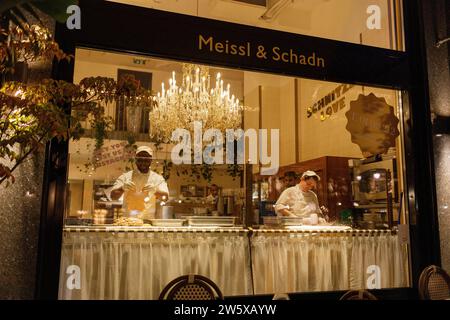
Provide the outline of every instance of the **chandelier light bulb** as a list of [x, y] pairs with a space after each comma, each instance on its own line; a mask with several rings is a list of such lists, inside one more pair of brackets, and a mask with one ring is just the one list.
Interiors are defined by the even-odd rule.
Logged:
[[216, 73], [216, 79], [214, 87], [211, 87], [210, 81], [209, 68], [204, 66], [197, 66], [190, 64], [182, 64], [182, 79], [181, 86], [177, 86], [175, 70], [168, 82], [168, 88], [166, 89], [163, 82], [161, 86], [161, 92], [154, 98], [155, 104], [150, 113], [151, 136], [167, 142], [169, 142], [173, 131], [177, 129], [184, 129], [193, 132], [193, 121], [201, 121], [204, 130], [215, 128], [225, 133], [225, 129], [235, 129], [241, 127], [243, 106], [231, 91], [231, 85], [227, 84], [224, 91], [224, 83], [220, 73]]

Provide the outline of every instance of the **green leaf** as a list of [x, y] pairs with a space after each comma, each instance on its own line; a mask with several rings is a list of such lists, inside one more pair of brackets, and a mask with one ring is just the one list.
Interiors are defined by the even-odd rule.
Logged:
[[56, 20], [61, 23], [65, 23], [68, 17], [67, 10], [69, 6], [78, 4], [78, 0], [34, 0], [30, 1], [33, 5], [43, 12], [47, 14]]

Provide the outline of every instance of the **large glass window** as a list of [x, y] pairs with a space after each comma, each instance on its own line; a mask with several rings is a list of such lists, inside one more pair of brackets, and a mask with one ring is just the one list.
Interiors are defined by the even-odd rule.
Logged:
[[213, 19], [270, 29], [360, 44], [396, 50], [404, 50], [403, 42], [402, 0], [396, 0], [212, 0], [183, 1], [171, 0], [152, 1], [144, 0], [111, 0], [116, 2]]
[[136, 81], [152, 95], [151, 103], [143, 104], [143, 97], [117, 99], [104, 106], [105, 113], [111, 117], [112, 129], [100, 147], [90, 123], [85, 123], [86, 135], [69, 144], [70, 164], [60, 278], [60, 299], [157, 299], [164, 286], [173, 279], [184, 274], [201, 274], [216, 282], [225, 296], [356, 289], [405, 287], [409, 285], [407, 244], [401, 241], [397, 232], [398, 224], [408, 224], [404, 202], [402, 108], [398, 91], [371, 87], [312, 80], [201, 65], [86, 49], [76, 49], [74, 83], [88, 77], [110, 77], [122, 85], [127, 81]]

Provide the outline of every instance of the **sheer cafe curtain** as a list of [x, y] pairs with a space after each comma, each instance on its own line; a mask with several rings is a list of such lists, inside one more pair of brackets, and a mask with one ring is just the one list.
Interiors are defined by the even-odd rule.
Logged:
[[252, 240], [252, 253], [255, 294], [289, 292], [331, 291], [367, 288], [367, 280], [369, 276], [366, 269], [372, 265], [380, 266], [381, 288], [406, 287], [408, 282], [407, 265], [408, 258], [405, 247], [399, 244], [397, 235], [386, 234], [376, 235], [363, 235], [297, 234], [264, 234], [254, 236]]
[[[249, 259], [248, 238], [246, 234], [194, 233], [158, 233], [154, 232], [132, 233], [121, 232], [115, 233], [100, 232], [96, 233], [65, 233], [62, 251], [59, 292], [59, 299], [157, 299], [164, 286], [176, 277], [187, 274], [199, 274], [207, 277], [214, 281], [225, 295], [247, 295], [252, 293]], [[81, 281], [78, 289], [72, 277], [69, 266], [79, 266]]]

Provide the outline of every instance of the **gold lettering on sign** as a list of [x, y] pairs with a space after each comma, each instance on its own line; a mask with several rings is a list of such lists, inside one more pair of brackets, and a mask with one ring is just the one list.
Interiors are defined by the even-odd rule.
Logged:
[[244, 56], [251, 57], [251, 46], [249, 42], [242, 44], [230, 43], [230, 40], [220, 41], [215, 41], [212, 36], [206, 37], [199, 35], [198, 40], [198, 49], [203, 50], [205, 49], [211, 51], [209, 52], [214, 52], [224, 54]]
[[350, 84], [342, 84], [316, 102], [310, 107], [307, 110], [307, 118], [310, 118], [314, 113], [320, 112], [320, 119], [323, 121], [329, 118], [333, 114], [346, 107], [345, 100], [345, 94], [354, 86]]
[[306, 65], [323, 68], [325, 67], [325, 60], [322, 58], [317, 56], [315, 52], [314, 52], [308, 56], [302, 55], [304, 54], [296, 53], [294, 50], [290, 49], [286, 52], [281, 50], [280, 47], [273, 47], [272, 52], [272, 60], [277, 61], [281, 61], [287, 63]]
[[199, 50], [201, 50], [203, 49], [203, 45], [207, 45], [211, 46], [209, 48], [210, 51], [213, 51], [213, 38], [211, 37], [207, 38], [209, 39], [207, 40], [201, 35], [199, 35]]
[[243, 56], [244, 57], [252, 57], [252, 45], [256, 48], [262, 48], [262, 52], [256, 52], [256, 58], [263, 59], [270, 59], [277, 62], [301, 65], [319, 68], [325, 68], [325, 59], [321, 57], [314, 51], [306, 53], [291, 49], [283, 50], [279, 47], [275, 46], [270, 49], [267, 52], [271, 57], [266, 56], [266, 51], [263, 45], [257, 44], [251, 44], [250, 42], [240, 43], [234, 43], [227, 40], [218, 40], [211, 36], [204, 36], [200, 34], [198, 36], [198, 50], [202, 51], [206, 50], [212, 53]]

